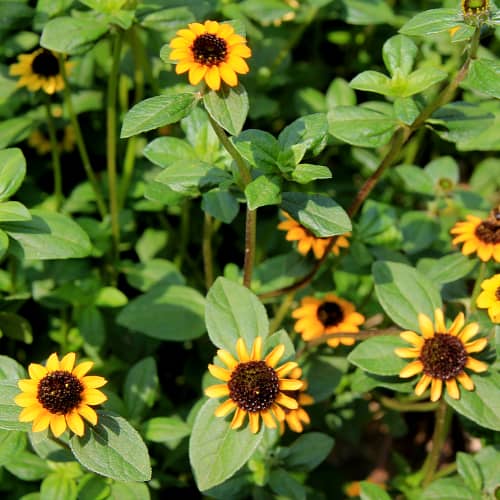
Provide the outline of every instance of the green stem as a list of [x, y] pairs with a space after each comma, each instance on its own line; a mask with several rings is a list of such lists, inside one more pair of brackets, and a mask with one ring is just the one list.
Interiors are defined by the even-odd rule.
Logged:
[[[128, 32], [134, 63], [134, 74], [135, 88], [134, 103], [137, 103], [143, 99], [144, 93], [144, 49], [139, 35], [138, 35], [136, 26], [132, 26]], [[120, 187], [119, 206], [120, 208], [124, 206], [128, 191], [130, 186], [134, 171], [136, 156], [137, 136], [133, 136], [128, 139], [127, 144]]]
[[448, 435], [449, 430], [453, 413], [443, 397], [442, 398], [436, 411], [435, 416], [435, 423], [434, 432], [432, 438], [432, 448], [425, 461], [422, 468], [422, 486], [425, 487], [433, 480], [436, 470], [439, 464], [439, 460], [443, 445]]
[[179, 269], [181, 269], [185, 258], [188, 244], [189, 240], [190, 218], [190, 209], [191, 205], [190, 200], [186, 199], [183, 203], [181, 211], [180, 232], [179, 240], [178, 245], [178, 253], [175, 259], [175, 263]]
[[211, 243], [211, 239], [213, 230], [213, 218], [209, 214], [205, 212], [204, 219], [202, 249], [204, 269], [205, 283], [206, 290], [209, 290], [212, 285], [214, 280], [213, 259], [213, 255]]
[[69, 115], [72, 126], [74, 130], [77, 147], [82, 161], [83, 166], [94, 193], [98, 210], [101, 217], [104, 218], [107, 213], [106, 205], [98, 182], [89, 158], [77, 116], [74, 110], [72, 101], [70, 88], [64, 63], [64, 59], [61, 54], [59, 57], [59, 66], [61, 71], [61, 75], [64, 81], [64, 87], [63, 91], [64, 97], [64, 104]]
[[106, 120], [107, 130], [106, 134], [107, 144], [106, 150], [107, 154], [107, 165], [109, 197], [109, 210], [111, 218], [111, 224], [113, 247], [113, 258], [116, 263], [119, 255], [120, 237], [119, 212], [117, 185], [117, 120], [116, 116], [117, 86], [123, 34], [121, 31], [114, 37], [113, 44], [112, 64], [108, 82], [106, 112]]
[[438, 403], [433, 402], [417, 403], [406, 403], [384, 396], [379, 397], [379, 402], [386, 408], [401, 412], [424, 412], [433, 411], [437, 409]]
[[271, 334], [278, 330], [282, 322], [286, 316], [294, 300], [295, 292], [290, 292], [292, 293], [286, 294], [274, 316], [274, 317], [270, 323], [269, 332]]
[[486, 262], [481, 262], [476, 280], [474, 286], [471, 297], [470, 306], [470, 312], [474, 312], [477, 308], [476, 303], [477, 298], [481, 290], [481, 284], [484, 280], [486, 272], [487, 266]]
[[53, 167], [54, 183], [54, 192], [56, 211], [59, 211], [62, 205], [63, 200], [62, 183], [62, 177], [59, 146], [57, 142], [56, 131], [51, 109], [49, 98], [50, 97], [46, 96], [45, 103], [48, 130], [51, 146], [51, 154]]

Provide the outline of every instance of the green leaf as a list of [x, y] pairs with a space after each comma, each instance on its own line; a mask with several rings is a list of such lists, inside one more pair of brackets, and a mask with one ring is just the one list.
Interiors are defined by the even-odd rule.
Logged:
[[204, 94], [203, 101], [205, 108], [213, 120], [232, 135], [236, 135], [240, 133], [242, 129], [248, 113], [249, 107], [248, 96], [244, 87], [240, 83], [237, 87], [230, 87], [224, 84], [219, 91], [210, 91]]
[[4, 336], [27, 344], [31, 344], [33, 340], [33, 335], [30, 323], [24, 318], [14, 313], [8, 312], [0, 311], [0, 331]]
[[441, 8], [439, 9], [433, 9], [420, 12], [403, 25], [399, 31], [403, 34], [411, 36], [425, 36], [440, 33], [448, 30], [464, 22], [463, 19], [458, 9], [447, 9]]
[[425, 213], [418, 211], [407, 211], [402, 216], [400, 220], [401, 228], [403, 235], [403, 249], [406, 253], [411, 254], [417, 253], [431, 246], [439, 236], [440, 224]]
[[382, 51], [384, 63], [387, 69], [392, 76], [398, 73], [406, 76], [409, 75], [413, 67], [418, 51], [417, 45], [408, 37], [401, 35], [395, 35], [387, 40], [384, 44]]
[[[105, 500], [110, 498], [110, 487], [107, 483], [105, 478], [88, 473], [79, 483], [78, 494], [78, 500]], [[124, 500], [123, 496], [116, 497]], [[120, 483], [113, 482], [113, 486]], [[146, 497], [135, 497], [138, 498], [148, 498]], [[133, 484], [142, 484], [140, 483], [130, 483]]]
[[456, 456], [457, 469], [459, 474], [463, 479], [467, 486], [473, 490], [480, 492], [483, 486], [483, 480], [481, 471], [478, 464], [476, 462], [469, 454], [462, 452], [458, 452]]
[[231, 223], [235, 218], [239, 211], [239, 203], [236, 197], [231, 192], [220, 189], [214, 189], [202, 195], [202, 202], [201, 206], [203, 211], [209, 214], [213, 217], [227, 224]]
[[286, 449], [285, 456], [286, 467], [289, 469], [303, 471], [310, 471], [314, 469], [328, 457], [333, 447], [334, 439], [324, 433], [316, 432], [310, 432], [302, 435], [297, 439]]
[[296, 192], [284, 192], [282, 195], [282, 200], [281, 208], [297, 221], [312, 232], [316, 237], [327, 237], [346, 233], [352, 229], [352, 224], [345, 210], [328, 196], [320, 194], [311, 194]]
[[25, 481], [39, 481], [46, 477], [51, 471], [49, 464], [47, 462], [36, 455], [27, 451], [23, 451], [3, 466], [9, 471], [9, 472], [18, 478]]
[[385, 95], [392, 95], [391, 79], [388, 76], [376, 71], [368, 70], [360, 73], [350, 81], [349, 85], [354, 89], [358, 90], [369, 91]]
[[182, 118], [189, 114], [197, 102], [198, 98], [196, 94], [192, 93], [182, 93], [173, 95], [161, 95], [146, 99], [133, 106], [126, 114], [123, 121], [120, 137], [125, 138], [164, 126], [178, 121]]
[[159, 386], [159, 382], [155, 358], [148, 357], [141, 360], [131, 367], [127, 374], [123, 387], [124, 401], [128, 411], [128, 418], [131, 420], [138, 420], [143, 417], [147, 410], [151, 408], [154, 404]]
[[500, 430], [500, 402], [498, 395], [500, 388], [500, 376], [497, 372], [491, 371], [481, 376], [477, 375], [472, 375], [475, 387], [473, 391], [468, 391], [462, 388], [460, 391], [460, 399], [456, 400], [451, 398], [446, 394], [446, 402], [458, 412], [481, 426], [498, 431]]
[[40, 118], [37, 116], [40, 114], [35, 111], [32, 113], [27, 113], [23, 116], [20, 116], [6, 120], [2, 120], [0, 124], [0, 148], [3, 148], [11, 144], [15, 144], [28, 137], [33, 128], [38, 125]]
[[260, 175], [246, 186], [244, 191], [249, 210], [254, 210], [262, 206], [275, 205], [279, 205], [281, 202], [281, 181], [279, 177], [267, 175]]
[[311, 394], [315, 402], [323, 401], [331, 396], [340, 382], [342, 377], [348, 371], [348, 365], [347, 361], [344, 357], [324, 356], [313, 355], [309, 357], [304, 367], [304, 377], [308, 382], [308, 386], [307, 393]]
[[25, 449], [27, 444], [26, 433], [21, 431], [4, 430], [0, 428], [0, 466], [7, 464]]
[[291, 500], [306, 500], [307, 495], [305, 487], [291, 474], [288, 471], [281, 468], [276, 468], [271, 470], [269, 477], [269, 486], [275, 494], [274, 498], [285, 498]]
[[151, 467], [147, 449], [138, 432], [122, 417], [98, 411], [99, 418], [97, 426], [89, 426], [83, 437], [73, 436], [68, 443], [77, 460], [85, 467], [91, 471], [118, 481], [148, 481], [151, 477]]
[[380, 304], [391, 319], [402, 328], [419, 331], [418, 318], [419, 313], [425, 314], [432, 319], [436, 308], [442, 307], [441, 297], [433, 282], [413, 268], [404, 264], [393, 262], [376, 261], [372, 267], [375, 284], [375, 290]]
[[53, 472], [43, 479], [40, 490], [40, 500], [76, 500], [77, 496], [77, 487], [74, 479], [68, 477], [62, 470], [58, 472]]
[[2, 259], [6, 253], [9, 247], [9, 239], [8, 235], [4, 231], [0, 229], [0, 259]]
[[14, 194], [18, 190], [22, 183], [26, 174], [26, 160], [21, 150], [17, 148], [11, 148], [0, 151], [0, 202], [4, 201]]
[[386, 336], [382, 335], [376, 337], [367, 339], [356, 345], [347, 358], [349, 362], [370, 373], [384, 376], [397, 375], [409, 362], [397, 356], [394, 351], [398, 347], [408, 347], [408, 343], [397, 336]]
[[360, 481], [360, 500], [390, 500], [389, 495], [381, 487], [376, 484], [366, 481]]
[[194, 289], [189, 287], [176, 285], [166, 286], [162, 280], [144, 294], [130, 301], [117, 316], [117, 322], [131, 330], [162, 340], [183, 341], [199, 337], [206, 331], [203, 319], [204, 309], [204, 297]]
[[270, 133], [259, 130], [248, 129], [244, 131], [237, 136], [232, 138], [234, 144], [242, 156], [248, 161], [250, 165], [265, 173], [274, 173], [279, 172], [277, 160], [280, 150], [278, 142]]
[[479, 464], [484, 485], [483, 486], [483, 491], [493, 496], [495, 491], [497, 490], [500, 485], [500, 479], [498, 473], [500, 466], [500, 451], [498, 447], [490, 446], [484, 446], [474, 457], [475, 461]]
[[269, 324], [265, 308], [257, 297], [246, 287], [219, 276], [208, 292], [206, 300], [205, 318], [208, 334], [211, 340], [218, 348], [222, 348], [236, 355], [235, 346], [238, 339], [243, 338], [248, 349], [250, 349], [256, 337], [260, 335], [264, 341], [269, 334]]
[[382, 246], [389, 248], [399, 248], [402, 240], [402, 235], [397, 225], [397, 217], [396, 212], [393, 206], [371, 200], [367, 200], [363, 206], [358, 228], [358, 232], [361, 237], [361, 241], [369, 245]]
[[106, 499], [127, 500], [150, 500], [150, 491], [147, 485], [142, 483], [126, 482], [118, 481], [114, 481], [111, 485], [111, 491], [109, 497], [106, 497]]
[[425, 170], [413, 165], [401, 165], [394, 168], [394, 171], [404, 184], [405, 187], [408, 192], [413, 192], [426, 195], [434, 195], [434, 187], [433, 180]]
[[415, 121], [418, 116], [420, 112], [419, 108], [417, 104], [413, 98], [409, 97], [399, 97], [394, 100], [394, 112], [397, 119], [398, 119], [407, 125], [411, 125]]
[[407, 97], [424, 91], [433, 85], [447, 78], [448, 74], [446, 72], [436, 68], [428, 67], [424, 67], [416, 70], [408, 75], [405, 89], [401, 91], [400, 95], [403, 97]]
[[160, 137], [155, 139], [146, 146], [143, 151], [144, 156], [153, 163], [161, 167], [168, 167], [175, 162], [182, 161], [199, 160], [198, 156], [192, 145], [189, 144], [186, 140], [174, 137]]
[[308, 164], [303, 163], [298, 165], [292, 172], [292, 180], [301, 184], [306, 184], [314, 180], [321, 179], [327, 179], [332, 178], [332, 173], [329, 167], [323, 166], [322, 165]]
[[360, 25], [367, 25], [387, 23], [391, 25], [394, 21], [394, 15], [390, 6], [384, 0], [350, 0], [342, 5], [345, 10], [345, 19], [349, 24]]
[[491, 96], [500, 99], [500, 64], [498, 61], [489, 59], [474, 59], [471, 63], [465, 83], [467, 87], [480, 92]]
[[91, 249], [91, 243], [86, 232], [75, 222], [67, 216], [39, 209], [31, 211], [32, 219], [28, 221], [10, 222], [0, 223], [0, 227], [15, 241], [10, 250], [20, 259], [58, 259], [79, 258], [89, 256]]
[[351, 387], [353, 391], [363, 393], [369, 392], [375, 388], [381, 387], [393, 390], [397, 392], [406, 393], [411, 393], [414, 389], [415, 381], [413, 380], [403, 379], [396, 375], [389, 376], [376, 375], [368, 372], [358, 367], [351, 378]]
[[19, 415], [22, 408], [16, 405], [14, 401], [15, 396], [21, 392], [17, 385], [17, 381], [5, 380], [0, 380], [0, 429], [18, 431], [16, 430], [26, 431], [30, 428], [30, 424], [19, 422]]
[[32, 217], [28, 209], [22, 204], [16, 201], [6, 201], [4, 202], [0, 202], [0, 222], [21, 221], [30, 220]]
[[476, 262], [459, 252], [450, 254], [438, 259], [421, 260], [417, 265], [417, 270], [427, 277], [427, 279], [440, 285], [453, 282], [466, 276], [473, 270], [476, 265]]
[[97, 40], [107, 33], [109, 27], [107, 23], [95, 17], [91, 18], [86, 16], [80, 18], [62, 17], [58, 17], [49, 21], [44, 27], [40, 41], [41, 46], [54, 51], [72, 55], [76, 54], [80, 54], [92, 48]]
[[428, 176], [430, 176], [436, 186], [440, 186], [444, 180], [451, 182], [452, 186], [456, 185], [459, 181], [459, 168], [457, 162], [450, 156], [443, 156], [429, 162], [426, 166], [424, 170]]
[[330, 110], [338, 106], [356, 106], [356, 94], [349, 85], [347, 81], [341, 78], [335, 78], [330, 84], [327, 90], [326, 95], [327, 106], [328, 110]]
[[387, 115], [378, 111], [357, 106], [338, 106], [328, 113], [329, 132], [335, 137], [340, 140], [356, 146], [376, 148], [384, 145], [389, 141], [397, 127], [397, 120], [393, 117]]
[[16, 381], [21, 378], [26, 378], [26, 371], [23, 366], [13, 359], [7, 356], [0, 355], [0, 380], [12, 380]]
[[193, 470], [198, 488], [203, 491], [222, 483], [229, 478], [245, 464], [254, 452], [264, 436], [264, 426], [262, 426], [260, 432], [256, 434], [252, 434], [248, 425], [242, 429], [236, 430], [230, 429], [228, 420], [214, 415], [215, 409], [219, 406], [220, 402], [214, 399], [210, 399], [202, 406], [197, 415], [194, 423], [189, 445], [189, 455], [191, 466]]
[[[300, 117], [284, 128], [280, 133], [278, 137], [278, 142], [282, 150], [292, 149], [296, 149], [297, 146], [304, 145], [306, 150], [311, 150], [313, 155], [318, 155], [326, 145], [328, 130], [328, 122], [325, 113], [316, 113]], [[301, 161], [301, 158], [295, 161]]]
[[155, 417], [145, 422], [142, 426], [142, 434], [145, 440], [160, 443], [166, 444], [174, 448], [181, 439], [191, 434], [191, 427], [181, 419], [178, 417]]
[[449, 478], [443, 478], [432, 482], [422, 493], [421, 498], [427, 500], [481, 500], [482, 498], [481, 494], [473, 491], [468, 488], [459, 477], [453, 477]]

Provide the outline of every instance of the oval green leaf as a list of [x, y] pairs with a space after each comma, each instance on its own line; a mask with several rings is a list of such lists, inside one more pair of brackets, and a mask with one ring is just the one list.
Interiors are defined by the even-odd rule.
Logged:
[[0, 151], [0, 202], [6, 200], [16, 192], [22, 183], [26, 174], [26, 160], [21, 150], [17, 148], [11, 148]]

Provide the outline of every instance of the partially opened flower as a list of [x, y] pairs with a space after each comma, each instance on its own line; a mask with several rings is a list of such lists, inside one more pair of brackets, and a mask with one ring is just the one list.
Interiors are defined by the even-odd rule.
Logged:
[[220, 89], [222, 81], [234, 88], [238, 83], [238, 74], [245, 74], [250, 71], [245, 59], [251, 57], [251, 51], [244, 37], [235, 33], [233, 27], [229, 24], [208, 20], [203, 23], [192, 23], [188, 25], [188, 29], [177, 30], [177, 35], [170, 43], [171, 50], [170, 59], [177, 60], [176, 73], [181, 74], [187, 72], [190, 84], [196, 85], [204, 79], [209, 88], [216, 91]]
[[30, 379], [19, 380], [18, 385], [22, 392], [15, 397], [15, 403], [23, 408], [19, 416], [21, 422], [33, 422], [32, 428], [33, 432], [45, 431], [49, 426], [54, 436], [58, 437], [68, 428], [79, 436], [84, 436], [85, 426], [82, 417], [93, 425], [97, 424], [98, 418], [97, 414], [91, 406], [99, 405], [108, 399], [99, 389], [107, 383], [105, 378], [98, 376], [87, 376], [88, 371], [92, 368], [94, 362], [86, 361], [75, 366], [76, 353], [68, 353], [59, 361], [57, 354], [53, 353], [49, 357], [45, 366], [31, 362], [28, 368]]
[[477, 307], [481, 308], [485, 308], [488, 310], [488, 314], [492, 322], [498, 324], [500, 323], [500, 274], [495, 274], [492, 278], [484, 280], [481, 284], [482, 291], [479, 295], [476, 302]]
[[464, 243], [461, 251], [465, 255], [469, 255], [476, 252], [481, 261], [486, 262], [492, 259], [500, 263], [500, 208], [496, 207], [491, 212], [485, 220], [469, 214], [464, 221], [456, 223], [451, 230], [451, 234], [456, 235], [452, 241], [453, 244]]
[[[305, 341], [309, 341], [328, 334], [341, 332], [354, 333], [359, 332], [359, 326], [364, 323], [365, 317], [356, 311], [353, 304], [329, 292], [321, 299], [314, 297], [304, 297], [301, 302], [301, 306], [292, 312], [292, 317], [297, 319], [294, 327], [296, 331], [300, 333]], [[332, 347], [336, 347], [340, 344], [347, 345], [354, 345], [355, 339], [351, 337], [336, 337], [326, 339], [327, 344]]]
[[486, 346], [488, 342], [486, 338], [480, 338], [470, 341], [479, 332], [479, 326], [476, 322], [465, 325], [464, 314], [459, 313], [449, 328], [446, 328], [443, 312], [440, 308], [435, 310], [435, 325], [426, 314], [420, 313], [417, 318], [422, 336], [412, 331], [403, 331], [400, 335], [403, 339], [412, 344], [412, 348], [399, 348], [395, 349], [396, 354], [403, 358], [416, 358], [401, 370], [399, 376], [403, 378], [408, 378], [418, 374], [423, 373], [415, 388], [415, 394], [420, 397], [431, 384], [430, 397], [431, 401], [437, 401], [442, 396], [443, 383], [450, 397], [458, 400], [460, 396], [457, 380], [463, 388], [470, 391], [474, 389], [474, 383], [464, 369], [468, 369], [474, 372], [485, 372], [489, 365], [471, 357], [470, 354], [482, 351]]
[[[19, 87], [26, 86], [30, 91], [34, 92], [41, 89], [48, 94], [52, 94], [64, 88], [64, 81], [61, 74], [60, 64], [56, 53], [44, 48], [40, 48], [29, 54], [22, 54], [18, 56], [18, 62], [11, 65], [9, 71], [10, 75], [21, 77], [16, 85]], [[64, 62], [67, 72], [71, 67], [71, 62]]]
[[[280, 433], [284, 433], [285, 429], [285, 422], [290, 429], [294, 432], [300, 433], [303, 432], [303, 426], [310, 423], [310, 417], [303, 407], [312, 405], [314, 401], [313, 397], [306, 393], [308, 386], [307, 381], [303, 380], [303, 385], [300, 389], [293, 391], [284, 391], [286, 395], [296, 399], [299, 406], [295, 409], [284, 408], [285, 416], [285, 420], [280, 422]], [[302, 369], [299, 367], [295, 367], [289, 374], [289, 378], [294, 379], [301, 379], [302, 375]]]
[[[39, 155], [44, 155], [50, 152], [52, 148], [52, 144], [49, 136], [47, 132], [41, 129], [34, 130], [28, 138], [28, 144], [36, 150]], [[73, 128], [70, 124], [56, 131], [57, 147], [59, 152], [71, 152], [74, 148], [75, 140], [75, 133]]]
[[237, 360], [226, 350], [221, 349], [217, 350], [217, 356], [228, 368], [224, 368], [211, 363], [208, 368], [211, 374], [225, 383], [210, 386], [205, 389], [205, 394], [212, 398], [229, 397], [215, 411], [216, 417], [223, 417], [235, 411], [230, 426], [233, 430], [241, 427], [248, 414], [251, 433], [257, 433], [259, 429], [260, 417], [266, 426], [274, 429], [277, 425], [273, 415], [279, 421], [285, 420], [284, 407], [293, 410], [298, 408], [297, 400], [287, 395], [285, 391], [297, 391], [304, 385], [301, 380], [283, 378], [297, 366], [296, 362], [288, 362], [277, 368], [276, 367], [285, 350], [285, 345], [279, 344], [262, 360], [262, 337], [256, 337], [250, 355], [243, 339], [239, 338], [236, 344]]
[[[324, 256], [326, 249], [332, 240], [332, 237], [317, 237], [309, 230], [289, 215], [290, 214], [284, 213], [286, 219], [278, 224], [278, 229], [287, 231], [286, 240], [291, 241], [297, 241], [297, 250], [303, 255], [307, 255], [311, 249], [316, 259], [320, 259]], [[339, 255], [340, 249], [349, 247], [349, 242], [347, 238], [351, 233], [346, 233], [337, 237], [331, 251], [335, 255]]]

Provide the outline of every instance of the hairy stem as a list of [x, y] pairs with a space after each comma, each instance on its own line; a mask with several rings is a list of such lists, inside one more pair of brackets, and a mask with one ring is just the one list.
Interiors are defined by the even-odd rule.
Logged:
[[213, 230], [213, 218], [209, 214], [205, 212], [204, 219], [202, 249], [206, 290], [209, 290], [212, 285], [214, 280], [213, 259], [213, 255], [211, 243], [211, 239]]
[[405, 403], [385, 396], [381, 396], [378, 400], [386, 408], [401, 412], [424, 412], [433, 411], [437, 409], [438, 403], [433, 402], [413, 403]]

